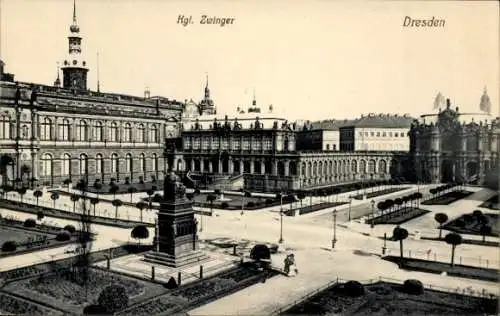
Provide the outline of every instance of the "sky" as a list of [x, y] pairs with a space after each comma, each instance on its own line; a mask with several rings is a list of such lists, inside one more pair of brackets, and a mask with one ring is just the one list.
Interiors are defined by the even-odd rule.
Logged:
[[[208, 1], [186, 0], [76, 0], [77, 19], [83, 38], [83, 52], [89, 65], [88, 86], [96, 90], [98, 51], [101, 91], [142, 96], [147, 85], [153, 95], [160, 95], [179, 100], [192, 99], [198, 102], [202, 97], [207, 72], [212, 97], [220, 113], [234, 114], [237, 106], [249, 106], [255, 92], [257, 102], [266, 112], [270, 103], [275, 113], [291, 119], [333, 119], [353, 118], [368, 113], [392, 113], [418, 115], [431, 112], [436, 94], [440, 92], [463, 112], [479, 112], [479, 102], [485, 86], [491, 99], [493, 115], [499, 115], [499, 73], [499, 7], [496, 1], [479, 2], [427, 1], [313, 1], [215, 0]], [[15, 80], [48, 84], [52, 84], [56, 77], [56, 63], [64, 60], [68, 50], [67, 38], [72, 20], [73, 0], [0, 0], [0, 57], [6, 64], [6, 71], [15, 74]], [[406, 16], [416, 19], [445, 19], [445, 26], [441, 28], [402, 27]], [[234, 18], [233, 24], [224, 26], [198, 23], [204, 14], [210, 17]], [[179, 15], [192, 16], [194, 24], [185, 27], [177, 23]]]

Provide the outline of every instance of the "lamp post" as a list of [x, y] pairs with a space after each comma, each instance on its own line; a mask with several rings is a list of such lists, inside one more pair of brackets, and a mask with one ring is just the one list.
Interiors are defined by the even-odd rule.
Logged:
[[282, 244], [284, 240], [283, 239], [283, 208], [282, 201], [283, 195], [281, 191], [280, 196], [280, 235], [279, 244]]
[[371, 208], [372, 214], [371, 227], [373, 230], [374, 224], [374, 209], [375, 201], [373, 200], [371, 200]]
[[382, 248], [382, 255], [385, 255], [386, 253], [387, 248], [386, 245], [387, 235], [388, 234], [384, 233], [384, 244]]
[[332, 249], [334, 249], [337, 241], [336, 236], [336, 223], [337, 211], [338, 210], [334, 209], [332, 214], [333, 216], [333, 234], [332, 245]]
[[349, 203], [348, 216], [348, 220], [350, 223], [351, 219], [351, 212], [352, 200], [353, 198], [350, 194], [349, 199]]

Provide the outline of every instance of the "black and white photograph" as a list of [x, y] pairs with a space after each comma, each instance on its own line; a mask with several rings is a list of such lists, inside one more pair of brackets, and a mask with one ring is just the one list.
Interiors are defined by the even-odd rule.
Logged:
[[358, 315], [363, 316], [498, 315], [500, 252], [500, 5], [497, 1], [265, 0], [0, 0], [0, 315], [50, 316], [83, 315], [149, 316]]

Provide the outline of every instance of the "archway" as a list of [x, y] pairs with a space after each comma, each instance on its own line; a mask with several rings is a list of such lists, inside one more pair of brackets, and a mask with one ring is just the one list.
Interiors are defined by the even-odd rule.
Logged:
[[4, 155], [0, 157], [0, 168], [1, 184], [2, 186], [7, 185], [13, 185], [13, 182], [15, 178], [14, 167], [14, 161], [12, 157], [8, 155]]
[[454, 180], [454, 165], [452, 161], [447, 159], [443, 159], [441, 165], [441, 181], [442, 183], [446, 183], [453, 182]]

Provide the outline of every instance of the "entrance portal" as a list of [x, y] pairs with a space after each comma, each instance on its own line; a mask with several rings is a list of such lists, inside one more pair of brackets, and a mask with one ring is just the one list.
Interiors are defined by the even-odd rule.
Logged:
[[442, 160], [441, 169], [441, 182], [444, 183], [449, 183], [454, 181], [454, 165], [452, 161], [447, 159]]

